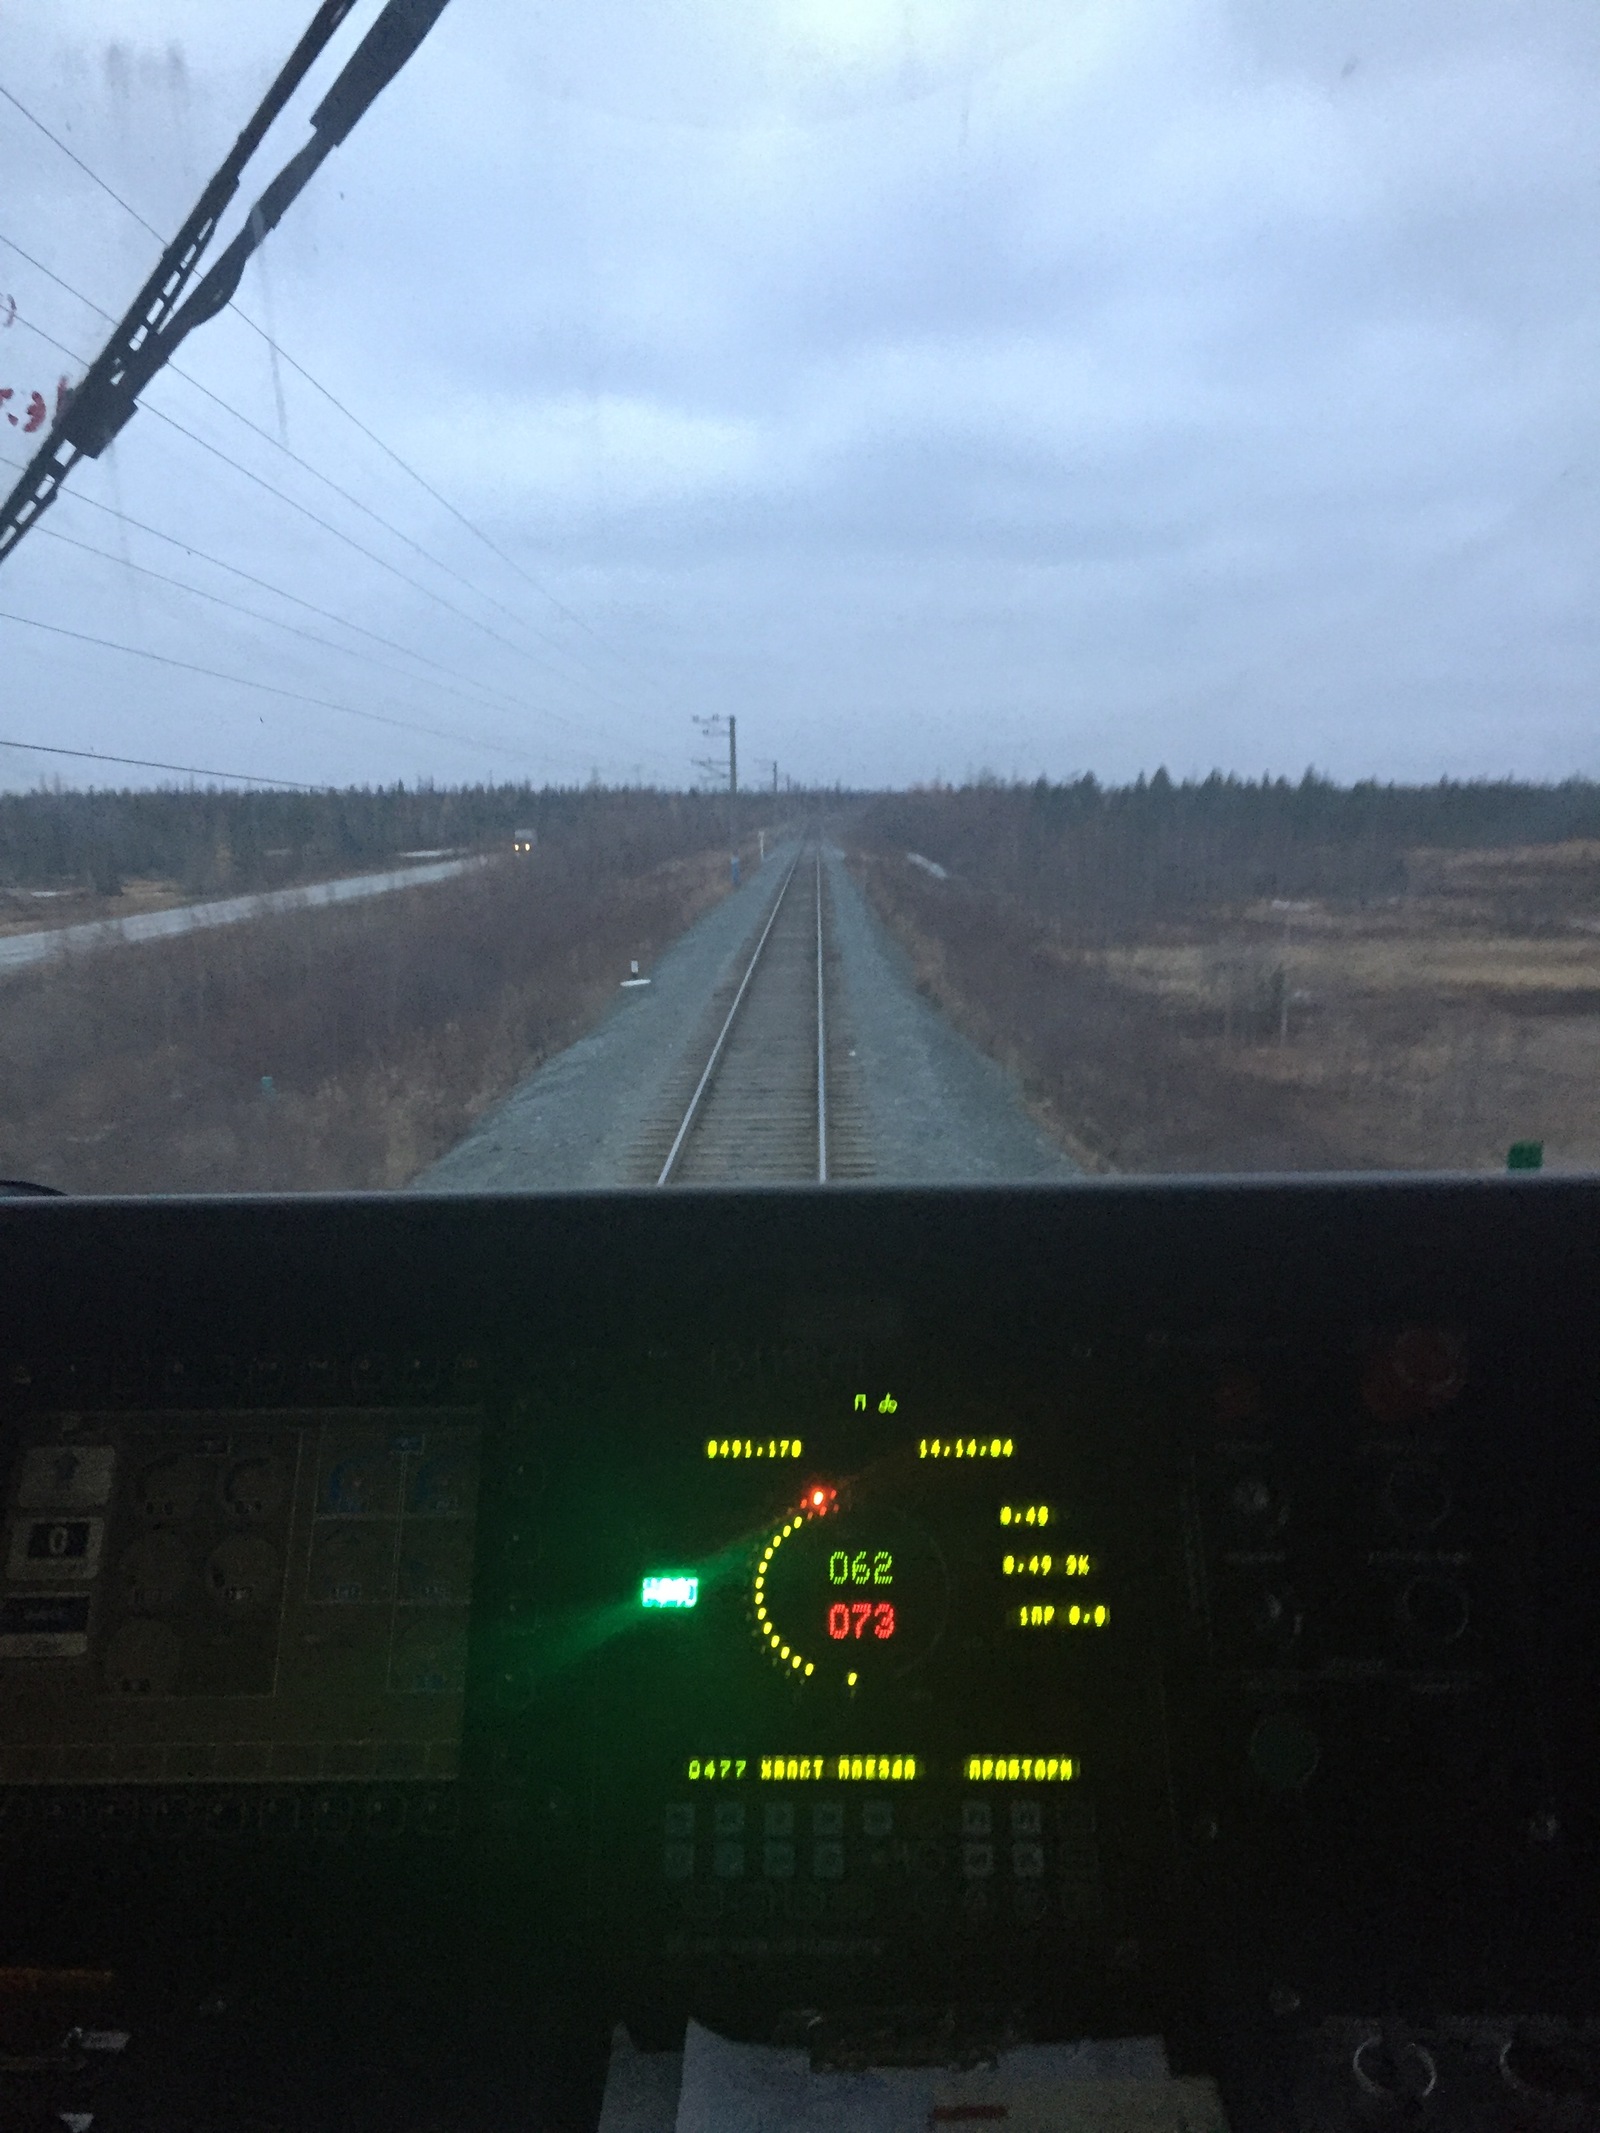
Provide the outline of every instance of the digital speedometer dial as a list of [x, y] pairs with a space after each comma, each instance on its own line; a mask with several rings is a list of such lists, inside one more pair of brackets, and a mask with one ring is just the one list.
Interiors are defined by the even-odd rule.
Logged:
[[945, 1559], [930, 1532], [899, 1510], [869, 1504], [840, 1509], [831, 1489], [819, 1488], [765, 1536], [752, 1569], [751, 1598], [755, 1632], [777, 1667], [805, 1682], [854, 1690], [906, 1672], [926, 1660], [945, 1633], [950, 1607], [950, 1583]]

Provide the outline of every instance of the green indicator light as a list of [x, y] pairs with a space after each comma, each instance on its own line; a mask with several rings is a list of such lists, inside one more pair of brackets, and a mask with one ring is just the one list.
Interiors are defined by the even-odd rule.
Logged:
[[641, 1603], [644, 1608], [691, 1609], [697, 1605], [699, 1577], [682, 1574], [659, 1574], [643, 1578], [641, 1590]]

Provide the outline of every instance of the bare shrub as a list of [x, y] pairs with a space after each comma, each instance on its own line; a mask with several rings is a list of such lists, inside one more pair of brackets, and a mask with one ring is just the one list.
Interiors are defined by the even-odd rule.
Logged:
[[[632, 825], [635, 835], [577, 837], [467, 876], [358, 903], [300, 911], [34, 967], [0, 984], [0, 1170], [81, 1191], [286, 1190], [398, 1186], [433, 1160], [530, 1067], [577, 1035], [606, 1005], [630, 957], [649, 958], [723, 892], [726, 857], [692, 849], [664, 857], [661, 824]], [[705, 824], [690, 816], [682, 830], [700, 840]]]

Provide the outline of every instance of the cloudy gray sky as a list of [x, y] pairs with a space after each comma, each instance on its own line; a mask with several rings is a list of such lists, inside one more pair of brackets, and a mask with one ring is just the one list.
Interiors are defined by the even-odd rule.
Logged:
[[[1582, 0], [514, 0], [454, 0], [420, 53], [295, 206], [240, 292], [248, 317], [496, 542], [502, 562], [414, 483], [240, 319], [201, 328], [178, 362], [266, 436], [179, 376], [163, 376], [121, 439], [0, 570], [0, 610], [272, 685], [282, 696], [0, 620], [0, 736], [300, 779], [689, 777], [696, 713], [738, 712], [744, 768], [864, 784], [1007, 773], [1324, 769], [1340, 777], [1599, 773], [1600, 10]], [[312, 0], [7, 0], [0, 82], [163, 234], [174, 228], [312, 12]], [[116, 312], [156, 256], [148, 233], [0, 97], [0, 383], [14, 412], [97, 347], [102, 321], [40, 269]], [[267, 142], [261, 180], [300, 142], [328, 61]], [[129, 569], [133, 563], [317, 634], [315, 644]], [[0, 783], [94, 769], [0, 748]], [[239, 471], [247, 468], [371, 551], [367, 557]], [[348, 52], [376, 10], [364, 0], [337, 45]], [[0, 423], [0, 457], [20, 461], [26, 441]], [[282, 454], [278, 437], [367, 511]]]

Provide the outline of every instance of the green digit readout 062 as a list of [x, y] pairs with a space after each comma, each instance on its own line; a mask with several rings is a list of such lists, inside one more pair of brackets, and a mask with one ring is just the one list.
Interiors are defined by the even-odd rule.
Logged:
[[881, 1550], [869, 1552], [863, 1550], [852, 1554], [846, 1551], [833, 1551], [829, 1558], [829, 1583], [835, 1586], [885, 1586], [893, 1583], [893, 1553]]

